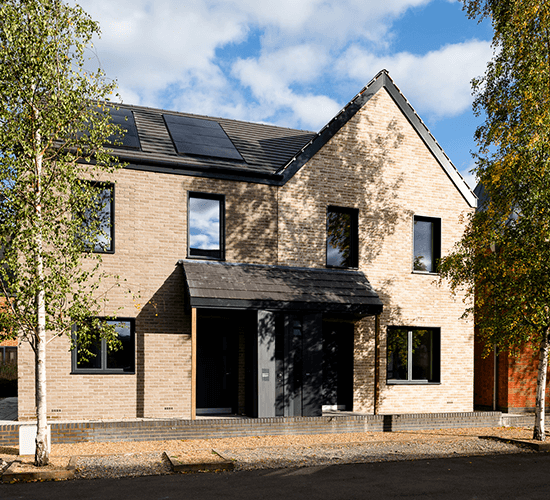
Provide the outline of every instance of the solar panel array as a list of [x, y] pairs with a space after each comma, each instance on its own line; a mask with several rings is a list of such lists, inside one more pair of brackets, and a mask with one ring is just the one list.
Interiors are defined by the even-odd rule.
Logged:
[[163, 116], [167, 127], [178, 154], [184, 154], [244, 161], [243, 158], [219, 123], [215, 121], [176, 115], [172, 115], [164, 114]]
[[123, 143], [114, 146], [117, 146], [135, 150], [140, 150], [140, 142], [134, 118], [132, 111], [121, 108], [117, 110], [111, 109], [110, 113], [113, 123], [120, 126], [125, 131], [123, 135], [119, 134], [109, 137], [112, 142], [116, 141]]

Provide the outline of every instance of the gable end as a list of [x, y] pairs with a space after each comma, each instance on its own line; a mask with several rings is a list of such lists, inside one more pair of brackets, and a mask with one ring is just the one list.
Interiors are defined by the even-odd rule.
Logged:
[[299, 151], [295, 157], [277, 172], [283, 176], [282, 185], [293, 177], [296, 172], [303, 166], [358, 112], [381, 88], [385, 88], [388, 93], [453, 183], [468, 204], [472, 207], [477, 207], [477, 197], [468, 186], [460, 174], [422, 120], [392, 80], [386, 70], [381, 70], [363, 89], [357, 96], [353, 99], [309, 142]]

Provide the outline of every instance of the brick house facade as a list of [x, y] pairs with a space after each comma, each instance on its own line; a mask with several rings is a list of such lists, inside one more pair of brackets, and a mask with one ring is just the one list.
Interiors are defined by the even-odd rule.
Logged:
[[[460, 298], [452, 298], [446, 285], [437, 285], [437, 258], [449, 251], [462, 234], [461, 216], [475, 209], [476, 198], [387, 73], [382, 71], [318, 134], [284, 128], [127, 106], [130, 146], [117, 152], [129, 165], [105, 181], [113, 183], [112, 251], [103, 255], [103, 269], [125, 279], [125, 289], [109, 290], [109, 315], [117, 311], [127, 340], [125, 364], [109, 370], [109, 354], [101, 353], [93, 364], [81, 363], [65, 337], [56, 339], [48, 345], [48, 416], [65, 419], [192, 418], [201, 414], [237, 413], [252, 416], [320, 415], [323, 409], [340, 409], [371, 413], [464, 412], [473, 410], [473, 323], [459, 319], [464, 308]], [[29, 346], [19, 346], [19, 419], [35, 417], [33, 359]], [[198, 137], [187, 144], [182, 131], [196, 130]], [[200, 142], [212, 132], [211, 147]], [[213, 213], [207, 224], [198, 214]]]
[[[483, 341], [476, 337], [474, 347], [474, 364], [475, 368], [474, 391], [474, 404], [477, 409], [484, 410], [496, 410], [511, 413], [529, 413], [535, 411], [537, 379], [538, 369], [538, 352], [528, 345], [523, 348], [517, 357], [513, 357], [504, 351], [495, 357], [493, 353], [483, 358]], [[550, 399], [550, 388], [546, 388], [546, 405]]]

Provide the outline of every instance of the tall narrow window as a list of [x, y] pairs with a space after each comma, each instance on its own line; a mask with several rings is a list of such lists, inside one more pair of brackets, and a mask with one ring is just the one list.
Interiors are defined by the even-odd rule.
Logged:
[[189, 197], [188, 214], [188, 257], [199, 257], [220, 260], [224, 258], [224, 196], [198, 193], [190, 193]]
[[[84, 226], [93, 226], [86, 229], [84, 240], [87, 247], [94, 252], [107, 253], [114, 253], [114, 185], [107, 183], [94, 183], [93, 186], [96, 194], [93, 200], [93, 206], [85, 210], [82, 220]], [[93, 238], [90, 240], [89, 234], [93, 232]]]
[[391, 382], [439, 382], [440, 378], [440, 333], [438, 328], [387, 327], [387, 380]]
[[335, 207], [328, 207], [327, 212], [327, 239], [326, 262], [328, 267], [358, 267], [358, 211], [354, 209]]
[[414, 249], [413, 270], [423, 272], [436, 273], [438, 261], [440, 257], [441, 235], [441, 219], [418, 216], [414, 216]]

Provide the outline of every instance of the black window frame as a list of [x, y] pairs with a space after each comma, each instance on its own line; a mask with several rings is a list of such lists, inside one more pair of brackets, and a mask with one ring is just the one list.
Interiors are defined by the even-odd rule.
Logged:
[[[355, 208], [328, 205], [326, 211], [326, 242], [325, 249], [326, 253], [325, 260], [327, 268], [346, 269], [357, 269], [359, 264], [359, 226], [358, 222], [359, 216], [359, 210]], [[350, 215], [350, 246], [349, 265], [339, 265], [329, 264], [329, 214], [330, 212]]]
[[93, 189], [97, 189], [102, 191], [109, 188], [111, 194], [110, 197], [110, 245], [108, 249], [96, 248], [100, 245], [97, 243], [92, 244], [87, 248], [91, 253], [108, 254], [115, 254], [115, 184], [111, 182], [95, 181], [87, 181]]
[[[388, 326], [386, 334], [386, 385], [420, 385], [441, 384], [441, 329], [437, 327], [421, 327], [399, 326]], [[413, 356], [414, 352], [411, 341], [415, 332], [431, 332], [430, 370], [431, 376], [428, 378], [419, 378], [414, 375], [415, 369]], [[400, 331], [407, 334], [407, 377], [403, 378], [389, 377], [393, 370], [390, 370], [390, 363], [395, 362], [389, 358], [395, 353], [390, 350], [390, 337], [394, 331]]]
[[[439, 274], [439, 261], [441, 257], [441, 218], [418, 215], [414, 215], [413, 220], [412, 243], [412, 272], [422, 274]], [[432, 240], [431, 244], [432, 260], [431, 258], [432, 265], [431, 269], [417, 269], [416, 266], [417, 257], [416, 246], [416, 222], [428, 222], [432, 224]]]
[[[133, 353], [133, 364], [130, 369], [118, 368], [111, 368], [107, 367], [107, 356], [108, 352], [106, 347], [107, 345], [105, 339], [101, 339], [100, 358], [100, 368], [78, 367], [78, 347], [77, 343], [72, 351], [72, 363], [71, 374], [129, 374], [131, 375], [136, 373], [136, 343], [135, 322], [135, 318], [125, 317], [118, 317], [114, 319], [101, 317], [99, 319], [107, 321], [111, 323], [117, 323], [128, 322], [130, 326], [131, 337]], [[77, 325], [73, 329], [73, 338], [76, 344], [76, 333]]]
[[[225, 195], [221, 194], [199, 192], [189, 191], [187, 201], [187, 258], [192, 259], [198, 259], [222, 261], [225, 260]], [[203, 250], [191, 247], [191, 198], [210, 200], [215, 200], [219, 202], [219, 250]], [[207, 254], [208, 251], [210, 255]]]

